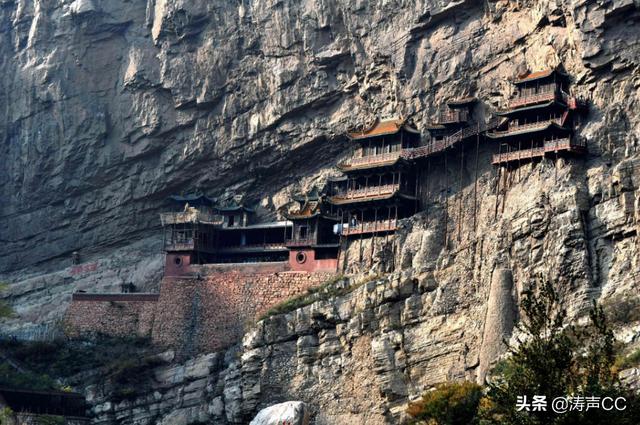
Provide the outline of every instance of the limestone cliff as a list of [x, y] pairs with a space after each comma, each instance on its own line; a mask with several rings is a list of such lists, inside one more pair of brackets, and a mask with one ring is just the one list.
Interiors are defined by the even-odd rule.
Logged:
[[[366, 260], [366, 266], [390, 274], [382, 281], [362, 286], [348, 296], [268, 321], [246, 337], [242, 358], [219, 354], [205, 374], [183, 382], [208, 389], [206, 402], [186, 406], [181, 394], [172, 408], [204, 409], [207, 415], [238, 424], [278, 395], [272, 387], [287, 388], [282, 394], [312, 402], [317, 423], [391, 423], [408, 397], [445, 378], [482, 376], [517, 317], [518, 293], [531, 275], [546, 275], [566, 290], [571, 314], [578, 315], [591, 300], [638, 293], [640, 204], [640, 4], [637, 0], [449, 1], [362, 1], [340, 0], [277, 1], [69, 1], [5, 0], [0, 2], [0, 243], [0, 273], [11, 285], [9, 296], [20, 318], [6, 327], [33, 335], [61, 317], [74, 289], [113, 290], [126, 281], [152, 290], [162, 270], [157, 216], [168, 194], [199, 189], [223, 198], [237, 193], [261, 205], [260, 214], [271, 215], [295, 191], [323, 181], [349, 149], [342, 136], [347, 129], [384, 114], [411, 117], [420, 129], [432, 118], [441, 101], [473, 94], [483, 101], [479, 111], [487, 119], [508, 99], [510, 77], [528, 69], [534, 71], [562, 64], [573, 78], [572, 91], [588, 99], [591, 109], [576, 133], [586, 139], [589, 153], [585, 158], [549, 160], [498, 174], [489, 161], [496, 145], [487, 142], [447, 161], [435, 162], [420, 175], [439, 196], [423, 200], [425, 211], [407, 222], [395, 241], [386, 246], [387, 255]], [[637, 323], [622, 333], [629, 343], [638, 340]], [[81, 264], [71, 268], [71, 252], [79, 251]], [[167, 390], [186, 395], [189, 391], [166, 384]], [[368, 240], [355, 249], [370, 253]]]

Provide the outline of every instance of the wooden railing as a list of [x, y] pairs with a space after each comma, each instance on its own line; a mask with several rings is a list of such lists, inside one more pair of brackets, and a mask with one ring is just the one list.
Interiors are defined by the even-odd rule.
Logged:
[[305, 239], [288, 239], [285, 241], [285, 245], [288, 246], [295, 247], [304, 246], [308, 246], [316, 244], [317, 242], [315, 238], [307, 238]]
[[195, 249], [195, 243], [192, 239], [191, 241], [179, 242], [171, 242], [169, 241], [165, 243], [165, 250], [170, 251], [190, 251]]
[[408, 159], [413, 159], [422, 158], [439, 153], [466, 139], [477, 135], [482, 132], [496, 128], [502, 120], [501, 118], [494, 118], [485, 125], [481, 127], [477, 125], [472, 125], [464, 128], [448, 136], [441, 140], [434, 141], [426, 145], [411, 149], [405, 149], [402, 153], [403, 158]]
[[213, 214], [205, 212], [194, 210], [195, 211], [173, 212], [160, 213], [161, 222], [163, 226], [174, 224], [195, 223], [202, 222], [220, 225], [223, 223], [224, 219], [221, 215]]
[[510, 122], [508, 128], [505, 132], [496, 132], [499, 133], [507, 133], [516, 132], [533, 128], [545, 127], [552, 123], [555, 123], [562, 126], [562, 118], [554, 118], [547, 120], [540, 121], [524, 124], [518, 124], [514, 122]]
[[556, 97], [556, 93], [555, 88], [548, 91], [525, 96], [520, 96], [511, 100], [509, 103], [509, 108], [516, 108], [527, 105], [532, 104], [548, 101], [554, 100]]
[[342, 231], [342, 235], [346, 236], [351, 235], [369, 233], [384, 232], [389, 231], [393, 231], [397, 229], [397, 220], [393, 219], [388, 220], [368, 221], [358, 223], [353, 227], [344, 227]]
[[388, 184], [386, 185], [368, 187], [360, 189], [350, 189], [343, 193], [335, 195], [332, 199], [339, 200], [347, 200], [371, 197], [392, 194], [400, 189], [400, 184]]
[[280, 250], [286, 248], [284, 242], [279, 242], [277, 243], [250, 244], [241, 245], [237, 245], [223, 246], [218, 249], [221, 251], [237, 251], [262, 249], [267, 250]]
[[524, 124], [509, 123], [508, 129], [501, 131], [497, 131], [491, 134], [500, 135], [506, 135], [529, 129], [542, 128], [546, 127], [552, 123], [555, 123], [559, 125], [563, 124], [562, 118], [554, 118], [552, 119]]
[[537, 157], [541, 157], [550, 152], [565, 151], [583, 151], [586, 147], [586, 142], [583, 140], [572, 140], [568, 138], [563, 138], [543, 142], [545, 146], [528, 149], [524, 149], [505, 153], [493, 154], [492, 163], [495, 164], [531, 159]]
[[396, 160], [401, 157], [401, 151], [395, 151], [382, 154], [365, 156], [361, 157], [353, 158], [348, 159], [338, 164], [338, 167], [343, 169], [363, 167], [364, 168], [367, 166], [373, 166], [387, 162]]

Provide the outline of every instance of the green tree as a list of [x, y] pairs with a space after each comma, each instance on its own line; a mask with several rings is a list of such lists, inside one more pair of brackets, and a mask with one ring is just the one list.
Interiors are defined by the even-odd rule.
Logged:
[[[487, 400], [482, 403], [482, 424], [526, 425], [551, 424], [594, 424], [611, 423], [636, 425], [639, 413], [637, 395], [619, 382], [614, 362], [615, 358], [614, 337], [602, 309], [594, 304], [590, 312], [590, 323], [584, 329], [565, 324], [567, 315], [559, 296], [550, 283], [538, 280], [532, 288], [524, 292], [521, 304], [523, 315], [518, 327], [525, 337], [516, 348], [511, 348], [511, 355], [494, 371], [492, 379], [488, 386]], [[550, 405], [554, 398], [567, 396], [580, 397], [625, 397], [627, 409], [623, 411], [596, 409], [585, 411], [575, 410], [564, 413], [554, 413]], [[525, 396], [530, 403], [535, 395], [546, 396], [547, 405], [545, 410], [516, 410], [518, 396]]]

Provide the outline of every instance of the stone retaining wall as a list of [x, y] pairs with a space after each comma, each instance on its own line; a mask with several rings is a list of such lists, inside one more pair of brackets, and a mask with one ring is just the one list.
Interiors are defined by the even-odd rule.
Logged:
[[162, 281], [159, 294], [75, 294], [65, 317], [65, 332], [72, 337], [93, 333], [115, 336], [132, 336], [151, 337], [156, 344], [176, 349], [180, 353], [191, 355], [201, 352], [215, 351], [228, 346], [239, 340], [248, 324], [252, 323], [270, 308], [315, 286], [330, 278], [332, 273], [311, 273], [303, 271], [287, 271], [287, 267], [278, 263], [263, 264], [199, 266], [196, 277], [165, 277]]
[[163, 280], [153, 333], [154, 342], [177, 349], [182, 348], [188, 353], [215, 351], [234, 343], [241, 337], [247, 325], [251, 324], [270, 308], [319, 284], [331, 277], [331, 273], [314, 273], [289, 271], [273, 273], [254, 270], [243, 270], [234, 269], [211, 271], [200, 279], [190, 278], [167, 278]]
[[134, 294], [130, 297], [126, 297], [127, 294], [109, 294], [115, 297], [101, 297], [93, 298], [89, 296], [99, 294], [77, 294], [83, 296], [77, 297], [74, 296], [65, 316], [64, 321], [65, 332], [68, 336], [77, 337], [88, 334], [103, 334], [112, 336], [125, 337], [137, 336], [150, 338], [157, 305], [157, 296], [142, 300]]

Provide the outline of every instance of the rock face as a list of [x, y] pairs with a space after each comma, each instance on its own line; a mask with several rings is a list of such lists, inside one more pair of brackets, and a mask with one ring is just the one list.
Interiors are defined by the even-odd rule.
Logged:
[[[576, 133], [587, 140], [588, 156], [575, 159], [550, 159], [499, 172], [490, 165], [495, 146], [488, 142], [465, 148], [465, 154], [433, 160], [420, 176], [432, 195], [421, 200], [425, 211], [406, 221], [396, 240], [362, 240], [363, 263], [350, 263], [350, 270], [389, 273], [383, 280], [364, 283], [347, 296], [318, 303], [259, 324], [246, 338], [239, 359], [228, 353], [202, 380], [178, 379], [132, 403], [112, 404], [107, 393], [96, 406], [105, 411], [105, 423], [138, 423], [136, 414], [168, 423], [190, 423], [207, 418], [223, 423], [246, 423], [263, 407], [288, 400], [304, 400], [317, 424], [395, 423], [408, 399], [441, 380], [456, 378], [477, 379], [501, 349], [498, 344], [518, 315], [503, 306], [510, 297], [517, 306], [519, 295], [532, 276], [547, 276], [563, 291], [572, 318], [581, 314], [594, 297], [604, 302], [638, 292], [640, 209], [640, 2], [631, 0], [495, 1], [250, 1], [225, 2], [149, 0], [145, 2], [7, 0], [0, 4], [0, 274], [12, 284], [7, 295], [20, 317], [5, 328], [33, 336], [62, 316], [73, 289], [112, 290], [127, 282], [152, 291], [161, 271], [157, 214], [168, 194], [199, 189], [224, 199], [236, 193], [260, 205], [259, 214], [270, 215], [295, 191], [322, 182], [349, 147], [341, 135], [349, 128], [380, 115], [404, 115], [423, 129], [442, 101], [473, 94], [483, 101], [476, 111], [486, 118], [506, 104], [510, 78], [528, 69], [534, 71], [562, 64], [573, 77], [572, 91], [589, 100], [590, 110]], [[493, 278], [506, 269], [513, 278], [511, 290]], [[80, 252], [80, 265], [70, 265], [73, 251]]]

